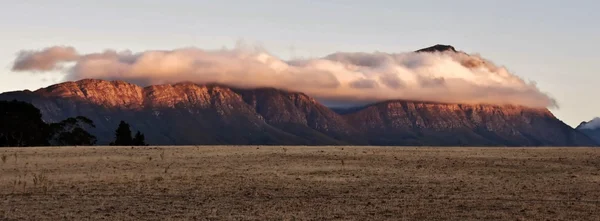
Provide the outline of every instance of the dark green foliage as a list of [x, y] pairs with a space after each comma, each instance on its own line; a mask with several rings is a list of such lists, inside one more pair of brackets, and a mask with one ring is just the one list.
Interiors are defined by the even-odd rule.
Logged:
[[111, 146], [123, 146], [132, 145], [133, 141], [131, 134], [130, 125], [123, 121], [121, 121], [115, 133], [115, 141], [110, 143]]
[[91, 120], [82, 116], [66, 119], [58, 123], [47, 124], [42, 120], [42, 116], [39, 109], [29, 103], [13, 100], [15, 101], [0, 101], [0, 146], [37, 146], [60, 145], [92, 145], [96, 143], [96, 137], [87, 132], [83, 127], [96, 127]]
[[118, 127], [115, 132], [115, 141], [110, 143], [111, 146], [143, 146], [147, 145], [145, 142], [145, 137], [141, 132], [137, 131], [134, 138], [132, 138], [131, 132], [129, 124], [123, 121], [121, 121]]
[[144, 134], [143, 134], [139, 131], [138, 130], [133, 139], [133, 144], [131, 145], [138, 146], [146, 146], [149, 145], [145, 143], [145, 138]]
[[48, 138], [51, 132], [48, 125], [40, 119], [42, 116], [39, 109], [28, 103], [14, 100], [12, 101], [0, 101], [0, 146], [44, 146], [49, 145]]
[[76, 128], [69, 132], [64, 132], [58, 135], [57, 143], [60, 145], [64, 145], [73, 146], [73, 145], [80, 146], [86, 146], [93, 145], [97, 142], [96, 137], [88, 133], [88, 132], [83, 129], [79, 127]]
[[82, 116], [80, 116], [73, 118], [68, 118], [58, 123], [49, 124], [52, 131], [52, 135], [51, 143], [55, 145], [71, 146], [74, 145], [93, 145], [97, 142], [96, 137], [87, 132], [83, 127], [95, 127], [92, 120]]

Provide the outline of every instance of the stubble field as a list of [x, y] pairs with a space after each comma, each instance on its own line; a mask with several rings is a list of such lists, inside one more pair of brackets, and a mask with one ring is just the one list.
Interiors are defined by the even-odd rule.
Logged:
[[0, 148], [0, 220], [487, 220], [600, 220], [600, 150], [589, 148], [454, 148], [356, 147], [205, 146], [189, 147], [78, 147]]

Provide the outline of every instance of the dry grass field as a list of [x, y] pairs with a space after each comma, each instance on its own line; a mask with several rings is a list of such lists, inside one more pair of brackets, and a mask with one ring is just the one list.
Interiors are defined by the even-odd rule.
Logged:
[[84, 147], [10, 148], [0, 149], [0, 220], [600, 220], [600, 149], [581, 148], [448, 148], [366, 147], [296, 147], [216, 146], [212, 147]]

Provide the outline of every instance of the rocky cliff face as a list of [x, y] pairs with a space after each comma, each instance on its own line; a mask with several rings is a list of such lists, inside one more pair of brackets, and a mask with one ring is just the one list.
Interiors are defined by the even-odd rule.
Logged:
[[120, 81], [82, 80], [54, 85], [34, 92], [28, 91], [11, 92], [0, 94], [1, 101], [15, 99], [30, 102], [42, 111], [44, 120], [52, 122], [79, 115], [85, 116], [93, 120], [97, 126], [92, 132], [97, 136], [100, 144], [106, 144], [112, 140], [119, 121], [124, 120], [131, 124], [134, 130], [139, 130], [146, 134], [147, 141], [152, 144], [178, 144], [275, 144], [318, 145], [496, 145], [523, 146], [540, 145], [563, 146], [595, 145], [588, 137], [574, 130], [557, 119], [547, 110], [508, 106], [441, 104], [401, 101], [384, 102], [357, 109], [347, 110], [340, 115], [306, 95], [267, 88], [259, 89], [234, 89], [222, 86], [187, 83], [141, 87]]
[[91, 130], [98, 138], [100, 144], [108, 144], [113, 138], [113, 133], [120, 120], [124, 120], [131, 124], [134, 130], [139, 130], [145, 133], [147, 141], [152, 144], [297, 144], [301, 145], [332, 144], [367, 144], [351, 135], [357, 132], [346, 124], [342, 118], [305, 95], [269, 89], [247, 90], [239, 90], [235, 91], [228, 87], [200, 85], [189, 83], [180, 83], [172, 85], [157, 85], [144, 88], [121, 81], [83, 80], [76, 82], [68, 82], [55, 85], [35, 91], [10, 92], [0, 95], [0, 99], [7, 100], [15, 99], [30, 102], [40, 109], [45, 121], [54, 122], [72, 116], [82, 115], [92, 119], [98, 128]]
[[553, 116], [551, 112], [546, 109], [540, 109], [512, 106], [446, 104], [422, 102], [398, 101], [390, 101], [372, 105], [344, 115], [348, 122], [370, 138], [370, 143], [378, 145], [440, 145], [463, 146], [574, 146], [596, 145], [588, 137], [576, 131]]

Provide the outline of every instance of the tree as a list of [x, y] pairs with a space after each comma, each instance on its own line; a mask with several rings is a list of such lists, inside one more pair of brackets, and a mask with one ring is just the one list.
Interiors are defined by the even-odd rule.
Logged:
[[145, 142], [145, 136], [139, 131], [136, 133], [134, 138], [132, 138], [130, 127], [130, 125], [124, 121], [121, 121], [118, 127], [115, 132], [115, 141], [110, 143], [111, 146], [143, 146], [147, 145]]
[[12, 101], [0, 101], [0, 146], [37, 146], [60, 145], [92, 145], [96, 143], [96, 137], [87, 132], [83, 127], [96, 127], [90, 119], [80, 116], [73, 118], [69, 118], [57, 123], [48, 124], [43, 121], [41, 111], [30, 103], [14, 100]]
[[79, 116], [74, 118], [68, 118], [58, 123], [49, 124], [52, 131], [52, 137], [50, 143], [56, 145], [68, 146], [79, 145], [94, 145], [97, 141], [96, 137], [92, 135], [82, 128], [86, 127], [90, 127], [95, 128], [93, 121], [83, 116]]
[[144, 134], [143, 134], [139, 131], [138, 130], [133, 139], [133, 144], [131, 145], [140, 146], [146, 146], [149, 145], [145, 143], [145, 138]]
[[41, 111], [31, 104], [29, 103], [14, 100], [12, 101], [0, 101], [0, 146], [44, 146], [49, 145], [48, 140], [50, 133], [49, 127], [42, 119]]
[[131, 132], [130, 127], [125, 121], [121, 121], [118, 127], [115, 132], [115, 141], [109, 144], [112, 146], [124, 146], [131, 145], [133, 144], [133, 140], [131, 136]]

